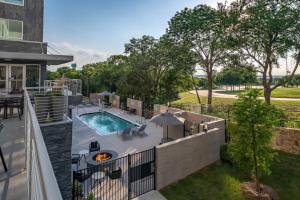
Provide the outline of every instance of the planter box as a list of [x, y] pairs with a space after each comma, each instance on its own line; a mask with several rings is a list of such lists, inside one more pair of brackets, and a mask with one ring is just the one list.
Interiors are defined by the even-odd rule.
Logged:
[[39, 123], [44, 123], [50, 120], [51, 104], [51, 96], [38, 96], [34, 97], [35, 106], [35, 110], [37, 118]]
[[51, 110], [50, 114], [52, 122], [53, 121], [62, 121], [64, 119], [65, 107], [65, 97], [63, 96], [51, 96]]

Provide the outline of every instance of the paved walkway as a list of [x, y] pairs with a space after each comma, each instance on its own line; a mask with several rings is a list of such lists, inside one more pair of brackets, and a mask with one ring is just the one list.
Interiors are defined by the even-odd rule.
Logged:
[[5, 126], [0, 135], [0, 144], [2, 148], [8, 169], [8, 173], [3, 170], [1, 159], [0, 162], [0, 199], [3, 200], [20, 200], [18, 199], [26, 200], [27, 194], [27, 178], [25, 168], [25, 159], [24, 136], [24, 120], [21, 121], [17, 118], [10, 118], [12, 119], [7, 119], [3, 121]]
[[[238, 97], [239, 96], [233, 94], [229, 94], [219, 93], [226, 90], [213, 90], [213, 97], [226, 98], [237, 99]], [[276, 98], [272, 97], [271, 100], [275, 100], [290, 101], [300, 101], [300, 98]], [[198, 90], [199, 95], [202, 96], [207, 96], [208, 91], [206, 90]], [[191, 90], [193, 91], [191, 91], [189, 92], [196, 95], [196, 91], [195, 90]], [[264, 97], [259, 97], [259, 99], [264, 99]]]
[[164, 196], [157, 191], [153, 191], [149, 192], [145, 194], [134, 199], [132, 200], [167, 200]]

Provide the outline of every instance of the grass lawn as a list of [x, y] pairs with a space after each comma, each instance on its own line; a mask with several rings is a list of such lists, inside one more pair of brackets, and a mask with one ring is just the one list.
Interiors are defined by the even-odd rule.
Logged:
[[[185, 92], [180, 94], [181, 99], [177, 100], [172, 102], [173, 105], [179, 105], [184, 104], [191, 105], [198, 104], [197, 96], [188, 92]], [[213, 105], [231, 105], [234, 103], [235, 99], [229, 98], [227, 98], [213, 97]], [[300, 101], [295, 101], [277, 100], [272, 100], [271, 103], [278, 106], [300, 106]], [[207, 102], [207, 97], [205, 97], [201, 96], [201, 100], [203, 104], [206, 104]], [[289, 87], [288, 89], [290, 89]], [[292, 87], [291, 89], [293, 89]]]
[[[239, 170], [227, 164], [214, 164], [193, 174], [180, 181], [161, 190], [161, 192], [167, 199], [174, 200], [240, 200], [245, 199], [240, 188], [241, 183], [245, 181], [249, 181], [249, 177]], [[278, 156], [272, 167], [272, 174], [268, 177], [263, 177], [262, 182], [267, 185], [271, 186], [278, 194], [281, 200], [297, 200], [300, 196], [300, 156], [295, 155], [282, 152], [278, 152]]]
[[[272, 91], [272, 97], [283, 98], [300, 98], [300, 88], [278, 88]], [[218, 93], [229, 94], [237, 95], [245, 91], [246, 90], [236, 90], [234, 91], [218, 91]], [[261, 92], [262, 94], [262, 91]]]

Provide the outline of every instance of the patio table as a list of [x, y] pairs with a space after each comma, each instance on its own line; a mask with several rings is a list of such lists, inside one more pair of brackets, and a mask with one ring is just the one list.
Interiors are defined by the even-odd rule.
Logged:
[[89, 154], [89, 150], [83, 149], [85, 150], [80, 150], [79, 152], [80, 156], [80, 160], [84, 157], [86, 160], [86, 154]]

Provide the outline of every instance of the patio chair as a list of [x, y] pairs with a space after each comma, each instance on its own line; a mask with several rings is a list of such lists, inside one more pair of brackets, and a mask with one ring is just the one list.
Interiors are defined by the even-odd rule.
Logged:
[[7, 118], [7, 114], [6, 99], [4, 98], [0, 98], [0, 113], [3, 107], [3, 118], [6, 119]]
[[7, 101], [7, 109], [12, 109], [12, 112], [15, 107], [17, 110], [19, 119], [21, 120], [21, 107], [22, 107], [21, 103], [21, 99], [19, 98], [8, 98]]
[[133, 129], [132, 132], [133, 134], [140, 135], [142, 136], [147, 135], [145, 131], [145, 130], [147, 126], [145, 123], [144, 125], [143, 125], [138, 128]]
[[90, 154], [91, 152], [100, 151], [100, 143], [99, 145], [98, 141], [92, 141], [89, 146], [89, 150]]
[[78, 170], [79, 165], [80, 161], [80, 156], [82, 155], [78, 154], [72, 154], [72, 164], [76, 164], [76, 169]]
[[114, 170], [110, 172], [107, 172], [106, 175], [107, 176], [110, 178], [109, 184], [109, 188], [111, 189], [112, 181], [115, 180], [120, 179], [122, 176], [122, 168], [121, 170], [120, 166], [118, 170]]
[[127, 128], [125, 129], [121, 132], [121, 136], [127, 138], [131, 138], [132, 134], [131, 133], [131, 128]]

